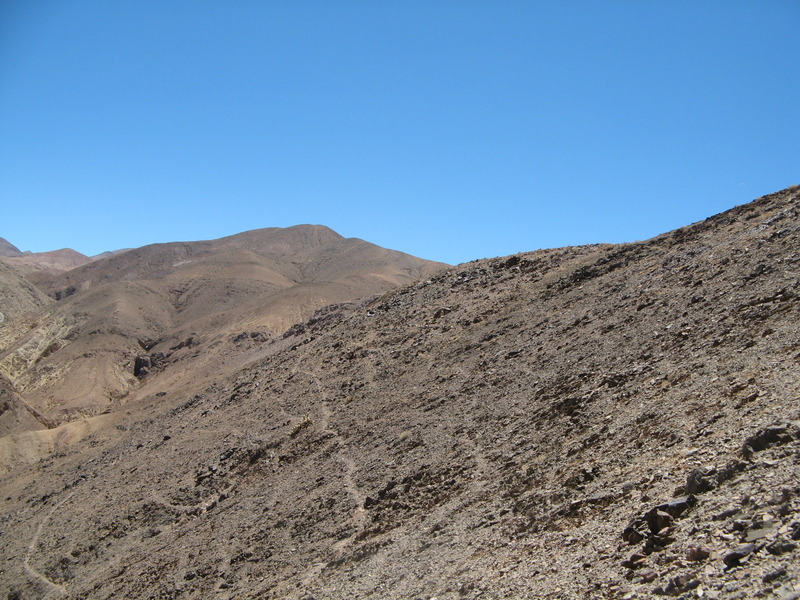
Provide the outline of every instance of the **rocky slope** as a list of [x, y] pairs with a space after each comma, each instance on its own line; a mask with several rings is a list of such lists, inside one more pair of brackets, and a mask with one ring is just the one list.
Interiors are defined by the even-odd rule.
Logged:
[[[4, 328], [23, 320], [29, 315], [39, 311], [51, 302], [50, 298], [15, 270], [0, 261], [0, 331]], [[6, 349], [5, 335], [0, 340], [0, 352]]]
[[[0, 262], [0, 318], [0, 359], [15, 342], [36, 325], [37, 316], [51, 303], [50, 299], [12, 268]], [[10, 433], [31, 429], [39, 429], [51, 424], [22, 398], [9, 380], [0, 373], [0, 438]]]
[[120, 418], [31, 468], [3, 476], [0, 543], [5, 561], [0, 590], [15, 598], [650, 598], [800, 598], [800, 302], [800, 188], [792, 188], [646, 242], [548, 250], [465, 264], [382, 296], [353, 311], [327, 310], [262, 346], [260, 358], [229, 378], [143, 397]]
[[319, 307], [381, 293], [397, 285], [416, 281], [445, 266], [382, 248], [357, 239], [346, 239], [324, 226], [299, 226], [290, 228], [257, 230], [217, 240], [153, 245], [107, 256], [66, 272], [51, 273], [41, 270], [27, 276], [57, 301], [40, 313], [30, 328], [16, 334], [0, 356], [0, 370], [33, 407], [54, 422], [63, 423], [114, 410], [127, 402], [143, 387], [158, 385], [160, 389], [180, 388], [201, 378], [215, 377], [248, 361], [264, 342], [277, 336], [294, 323], [305, 320]]

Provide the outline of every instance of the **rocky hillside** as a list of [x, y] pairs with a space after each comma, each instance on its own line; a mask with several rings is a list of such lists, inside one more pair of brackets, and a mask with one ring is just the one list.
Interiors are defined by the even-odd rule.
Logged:
[[0, 540], [4, 562], [0, 591], [14, 598], [440, 598], [784, 598], [800, 598], [800, 302], [800, 188], [791, 188], [645, 242], [548, 250], [464, 264], [384, 295], [354, 311], [326, 310], [263, 345], [260, 358], [226, 379], [179, 390], [152, 390], [116, 420], [32, 467], [3, 476]]
[[[0, 329], [9, 324], [23, 319], [26, 315], [39, 311], [50, 302], [50, 298], [15, 270], [0, 261], [0, 311]], [[0, 352], [6, 348], [0, 343]]]
[[275, 339], [294, 323], [305, 321], [316, 309], [334, 303], [346, 303], [424, 278], [446, 266], [379, 247], [359, 239], [346, 239], [324, 226], [301, 226], [256, 230], [217, 240], [153, 245], [107, 256], [67, 271], [28, 273], [28, 277], [55, 300], [0, 353], [0, 370], [34, 408], [58, 424], [115, 410], [133, 399], [143, 387], [158, 386], [159, 390], [182, 388], [201, 379], [217, 378], [251, 360], [268, 340]]
[[33, 285], [14, 269], [0, 261], [0, 358], [28, 331], [35, 326], [38, 315], [47, 308], [52, 301], [40, 290]]

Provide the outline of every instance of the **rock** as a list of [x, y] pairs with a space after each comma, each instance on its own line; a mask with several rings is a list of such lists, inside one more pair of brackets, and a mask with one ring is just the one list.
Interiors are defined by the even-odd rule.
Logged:
[[712, 517], [715, 520], [724, 520], [737, 515], [742, 512], [740, 508], [731, 508], [733, 509], [728, 509], [717, 514]]
[[650, 583], [657, 578], [658, 574], [655, 570], [651, 569], [647, 569], [639, 574], [643, 583]]
[[143, 378], [153, 370], [162, 368], [165, 364], [166, 358], [165, 354], [161, 352], [155, 352], [157, 353], [139, 355], [135, 358], [134, 365], [134, 375], [138, 378]]
[[657, 534], [672, 524], [673, 516], [663, 510], [653, 509], [646, 514], [646, 519], [649, 529], [653, 534]]
[[646, 550], [654, 551], [676, 540], [671, 536], [671, 526], [674, 520], [679, 517], [697, 503], [696, 499], [692, 494], [657, 506], [647, 511], [644, 515], [633, 520], [627, 528], [623, 531], [622, 538], [630, 544], [634, 546], [647, 538]]
[[635, 569], [640, 567], [647, 562], [647, 556], [643, 554], [639, 553], [634, 553], [629, 559], [620, 563], [625, 567], [631, 569]]
[[675, 499], [658, 506], [653, 510], [658, 510], [666, 512], [674, 518], [678, 518], [683, 515], [686, 511], [693, 507], [697, 504], [697, 498], [693, 495], [690, 494], [684, 497]]
[[135, 358], [134, 365], [134, 375], [138, 378], [142, 378], [148, 374], [151, 366], [151, 360], [149, 355], [140, 355]]
[[777, 527], [770, 525], [766, 525], [766, 526], [754, 529], [749, 530], [745, 536], [744, 541], [748, 543], [767, 537], [773, 534], [777, 531]]
[[693, 495], [708, 491], [716, 487], [717, 482], [716, 473], [716, 469], [694, 469], [689, 474], [684, 488], [687, 494]]
[[705, 560], [709, 558], [712, 552], [707, 548], [702, 546], [692, 545], [687, 549], [686, 554], [686, 558], [691, 561], [696, 562], [700, 562]]
[[690, 574], [687, 574], [676, 577], [673, 581], [677, 589], [681, 593], [694, 589], [700, 586], [700, 581]]
[[750, 458], [754, 452], [762, 451], [771, 446], [785, 444], [792, 441], [794, 431], [791, 430], [789, 424], [781, 424], [768, 427], [747, 438], [742, 449], [743, 454], [746, 458]]
[[732, 568], [739, 565], [742, 559], [756, 551], [758, 547], [753, 543], [743, 545], [726, 555], [723, 559], [724, 564], [729, 568]]
[[700, 586], [700, 581], [696, 579], [690, 574], [686, 574], [677, 576], [670, 580], [666, 586], [657, 586], [652, 592], [657, 595], [677, 595], [696, 588]]
[[716, 473], [716, 484], [719, 485], [732, 478], [738, 473], [742, 472], [747, 464], [738, 460], [731, 460]]
[[633, 526], [628, 526], [623, 532], [622, 536], [623, 540], [627, 542], [632, 545], [635, 545], [643, 541], [645, 536]]
[[774, 541], [766, 547], [767, 551], [771, 554], [775, 555], [779, 555], [787, 553], [792, 551], [796, 549], [797, 545], [791, 542], [784, 540], [778, 540]]
[[781, 567], [781, 568], [766, 574], [761, 578], [764, 583], [769, 583], [782, 577], [786, 575], [787, 571], [785, 567]]

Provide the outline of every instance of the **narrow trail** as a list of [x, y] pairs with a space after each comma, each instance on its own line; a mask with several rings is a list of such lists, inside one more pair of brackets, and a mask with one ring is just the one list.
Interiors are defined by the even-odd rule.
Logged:
[[[353, 534], [335, 543], [331, 547], [336, 557], [340, 557], [353, 542], [360, 532], [367, 516], [364, 507], [365, 496], [358, 487], [355, 478], [358, 467], [355, 460], [343, 454], [341, 450], [337, 450], [336, 459], [344, 466], [343, 487], [351, 497], [354, 505], [349, 518], [341, 525], [353, 526], [355, 530]], [[330, 406], [330, 401], [317, 375], [307, 371], [295, 371], [309, 377], [314, 381], [320, 400], [319, 408], [321, 415], [317, 428], [320, 432], [330, 434], [330, 443], [339, 448], [344, 447], [344, 440], [336, 429], [331, 427], [331, 420], [333, 412]], [[327, 562], [317, 562], [309, 567], [301, 579], [302, 585], [301, 589], [310, 586], [319, 576], [327, 566]]]
[[351, 535], [334, 544], [333, 548], [336, 553], [337, 557], [341, 555], [347, 547], [351, 545], [358, 534], [367, 517], [364, 507], [365, 496], [361, 492], [355, 483], [354, 474], [357, 468], [355, 462], [351, 459], [341, 455], [337, 457], [346, 467], [345, 482], [344, 486], [346, 490], [354, 499], [356, 506], [346, 524], [352, 524], [356, 527], [356, 531]]
[[489, 474], [493, 471], [491, 465], [487, 459], [485, 450], [479, 446], [475, 440], [466, 435], [468, 445], [472, 450], [473, 457], [476, 462], [475, 471], [475, 475], [470, 483], [470, 487], [478, 488], [483, 487], [483, 483], [489, 478]]
[[[346, 523], [360, 524], [365, 520], [366, 512], [363, 506], [366, 497], [359, 489], [355, 481], [355, 474], [358, 468], [354, 460], [346, 456], [339, 451], [335, 458], [345, 466], [344, 481], [343, 487], [353, 499], [355, 506], [350, 518]], [[337, 430], [330, 427], [330, 420], [333, 414], [329, 404], [329, 399], [322, 386], [319, 378], [316, 374], [306, 371], [298, 371], [312, 378], [317, 388], [321, 401], [320, 410], [322, 417], [318, 427], [321, 432], [332, 434], [332, 442], [339, 446], [343, 446], [343, 440]], [[333, 547], [338, 553], [351, 543], [357, 533], [336, 543]]]
[[67, 592], [64, 585], [57, 584], [49, 579], [43, 574], [35, 569], [30, 563], [31, 558], [35, 551], [42, 533], [45, 529], [54, 513], [63, 505], [73, 497], [76, 491], [73, 491], [51, 508], [39, 524], [36, 531], [29, 544], [27, 553], [23, 561], [23, 566], [26, 573], [33, 579], [41, 583], [47, 590], [45, 596], [51, 592], [62, 596], [66, 596]]

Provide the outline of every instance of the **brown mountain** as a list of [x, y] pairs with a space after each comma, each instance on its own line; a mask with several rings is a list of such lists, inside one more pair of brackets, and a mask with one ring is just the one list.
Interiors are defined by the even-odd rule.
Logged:
[[800, 581], [800, 368], [800, 188], [794, 187], [645, 242], [546, 250], [461, 265], [385, 294], [349, 312], [328, 310], [262, 344], [259, 359], [212, 383], [197, 380], [158, 396], [155, 387], [83, 438], [38, 464], [3, 475], [1, 591], [14, 598], [459, 598], [796, 598]]
[[9, 257], [18, 256], [23, 253], [15, 246], [3, 238], [0, 238], [0, 256], [5, 257]]
[[445, 266], [381, 248], [358, 239], [345, 239], [325, 226], [299, 226], [286, 229], [262, 229], [212, 241], [152, 245], [102, 258], [64, 272], [38, 271], [27, 276], [58, 301], [0, 360], [0, 368], [32, 406], [55, 421], [64, 422], [108, 411], [128, 401], [130, 392], [152, 388], [164, 391], [210, 376], [214, 377], [253, 358], [262, 346], [295, 323], [306, 320], [318, 307], [348, 302], [426, 277]]
[[91, 262], [92, 259], [70, 248], [65, 248], [58, 250], [37, 253], [27, 252], [14, 255], [3, 255], [2, 260], [26, 275], [44, 274], [49, 275], [60, 273]]

